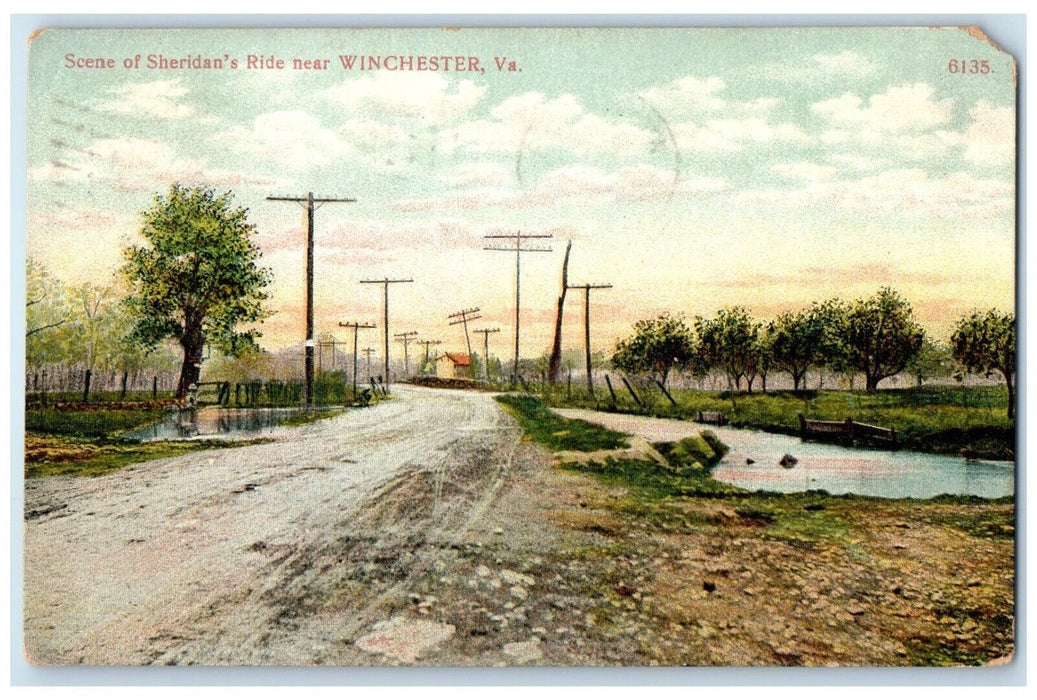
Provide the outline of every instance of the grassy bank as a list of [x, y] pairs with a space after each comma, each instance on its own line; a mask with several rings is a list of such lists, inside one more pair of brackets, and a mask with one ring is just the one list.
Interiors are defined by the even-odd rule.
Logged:
[[554, 451], [571, 450], [586, 452], [607, 449], [615, 449], [628, 446], [626, 435], [585, 421], [565, 419], [549, 411], [540, 400], [530, 396], [520, 395], [503, 395], [495, 398], [518, 420], [524, 431], [530, 438]]
[[[603, 459], [588, 463], [562, 462], [551, 482], [564, 490], [548, 508], [556, 523], [598, 538], [592, 550], [566, 552], [567, 572], [576, 558], [597, 574], [595, 625], [605, 635], [643, 629], [642, 654], [662, 665], [749, 665], [763, 661], [773, 665], [835, 665], [932, 666], [979, 665], [1011, 655], [1014, 649], [1014, 500], [943, 496], [927, 500], [834, 496], [822, 491], [789, 494], [750, 492], [712, 480], [708, 469], [682, 469], [679, 443], [655, 445], [671, 462], [671, 469], [642, 459]], [[536, 400], [526, 397], [524, 424], [542, 425], [527, 435], [548, 447]], [[549, 423], [555, 434], [571, 428], [563, 419]], [[575, 474], [591, 476], [592, 480], [572, 480]]]
[[200, 440], [140, 442], [81, 438], [28, 433], [26, 437], [25, 460], [25, 478], [68, 475], [77, 476], [99, 476], [113, 472], [135, 463], [170, 457], [203, 450], [224, 449], [271, 442], [268, 438], [244, 440]]
[[[269, 442], [268, 438], [233, 440], [161, 440], [141, 441], [122, 438], [123, 433], [163, 420], [167, 416], [169, 407], [161, 404], [115, 408], [98, 405], [78, 406], [73, 409], [44, 408], [28, 410], [26, 414], [25, 478], [62, 475], [97, 476], [116, 471], [131, 464], [209, 449], [225, 449]], [[296, 427], [340, 415], [345, 408], [329, 408], [298, 412], [280, 423], [287, 427]]]
[[550, 406], [588, 408], [693, 420], [698, 411], [722, 411], [731, 426], [794, 434], [799, 432], [798, 413], [810, 419], [841, 421], [850, 416], [857, 421], [896, 429], [902, 447], [919, 451], [1000, 459], [1015, 459], [1015, 423], [1006, 417], [1007, 391], [1004, 387], [926, 387], [884, 390], [872, 393], [840, 391], [823, 391], [748, 393], [670, 390], [675, 406], [656, 387], [637, 390], [642, 407], [620, 386], [613, 404], [607, 390], [599, 389], [594, 397], [584, 390], [545, 387], [540, 396]]

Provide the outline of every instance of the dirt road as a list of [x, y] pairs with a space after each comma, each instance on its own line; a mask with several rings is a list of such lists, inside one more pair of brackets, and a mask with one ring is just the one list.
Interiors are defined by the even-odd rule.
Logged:
[[521, 438], [519, 429], [488, 394], [398, 387], [393, 401], [285, 432], [278, 442], [149, 462], [101, 478], [32, 478], [26, 483], [25, 640], [30, 658], [48, 664], [579, 666], [823, 665], [878, 666], [1007, 663], [1014, 650], [1014, 508], [1012, 502], [924, 501], [829, 497], [817, 494], [671, 497], [595, 477], [593, 466], [555, 466], [555, 457]]
[[[519, 432], [488, 395], [400, 387], [392, 401], [299, 428], [274, 443], [148, 462], [99, 478], [48, 478], [27, 480], [25, 536], [25, 646], [30, 659], [45, 664], [309, 664], [326, 662], [333, 641], [354, 636], [379, 620], [378, 602], [427, 565], [419, 560], [420, 540], [455, 540], [488, 503], [518, 444]], [[381, 560], [364, 593], [362, 609], [286, 625], [285, 619], [299, 618], [306, 599], [338, 572], [347, 550], [364, 559]]]

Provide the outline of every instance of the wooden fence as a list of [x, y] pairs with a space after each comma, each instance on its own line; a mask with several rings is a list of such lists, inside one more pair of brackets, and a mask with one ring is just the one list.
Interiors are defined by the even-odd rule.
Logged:
[[897, 438], [895, 429], [871, 425], [855, 421], [849, 417], [842, 421], [826, 421], [806, 419], [802, 413], [798, 413], [801, 437], [805, 439], [833, 440], [844, 440], [893, 447], [897, 446]]

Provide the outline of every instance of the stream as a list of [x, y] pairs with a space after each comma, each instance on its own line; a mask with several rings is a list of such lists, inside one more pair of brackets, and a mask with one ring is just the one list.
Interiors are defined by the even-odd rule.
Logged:
[[[803, 441], [797, 437], [736, 428], [703, 425], [683, 421], [572, 409], [552, 409], [565, 417], [582, 419], [643, 437], [652, 442], [678, 440], [706, 429], [712, 430], [731, 450], [712, 471], [714, 479], [750, 490], [764, 490], [790, 493], [821, 489], [833, 494], [853, 494], [891, 498], [929, 498], [942, 494], [969, 495], [991, 498], [1014, 495], [1014, 465], [1012, 461], [967, 460], [960, 456], [931, 454], [901, 450], [893, 451], [850, 447]], [[792, 468], [784, 468], [779, 463], [786, 453], [798, 460]]]

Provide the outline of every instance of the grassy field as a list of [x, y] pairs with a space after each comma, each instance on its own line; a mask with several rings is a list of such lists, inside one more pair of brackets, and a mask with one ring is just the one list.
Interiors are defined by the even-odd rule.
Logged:
[[606, 389], [599, 389], [594, 397], [585, 390], [543, 389], [540, 395], [549, 406], [576, 407], [653, 415], [663, 417], [693, 420], [697, 411], [722, 411], [731, 426], [763, 429], [773, 432], [799, 434], [798, 414], [820, 420], [843, 420], [848, 417], [860, 422], [894, 428], [903, 447], [920, 451], [949, 454], [965, 453], [972, 456], [1013, 460], [1015, 449], [1015, 423], [1006, 417], [1007, 391], [1004, 387], [929, 387], [883, 390], [872, 393], [840, 391], [824, 391], [748, 393], [671, 390], [676, 407], [657, 389], [641, 389], [637, 392], [645, 405], [639, 407], [620, 384], [614, 405]]

